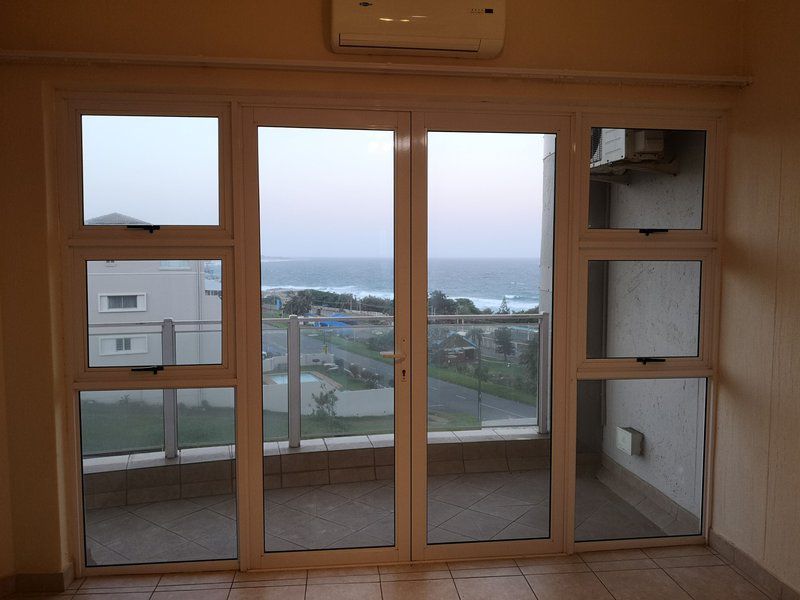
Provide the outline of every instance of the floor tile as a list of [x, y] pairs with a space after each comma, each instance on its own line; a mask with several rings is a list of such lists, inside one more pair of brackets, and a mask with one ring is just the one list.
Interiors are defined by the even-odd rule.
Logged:
[[641, 550], [651, 558], [657, 558], [680, 557], [704, 555], [714, 555], [708, 547], [700, 545], [690, 545], [686, 546], [673, 546], [650, 548], [645, 548]]
[[720, 558], [711, 554], [701, 554], [692, 556], [677, 556], [661, 558], [656, 558], [655, 561], [660, 568], [703, 566], [720, 566], [726, 564]]
[[590, 572], [589, 566], [582, 562], [575, 563], [563, 563], [535, 564], [520, 566], [520, 570], [524, 575], [547, 574], [570, 573]]
[[394, 546], [393, 540], [382, 540], [366, 533], [362, 530], [345, 536], [328, 545], [326, 548], [331, 549], [364, 548]]
[[129, 511], [147, 520], [160, 525], [170, 522], [203, 509], [202, 507], [195, 503], [188, 500], [171, 500], [167, 501], [128, 507]]
[[427, 532], [427, 540], [429, 544], [454, 543], [475, 541], [474, 539], [463, 535], [445, 530], [441, 528], [434, 528]]
[[229, 592], [229, 588], [223, 589], [212, 589], [185, 591], [157, 591], [152, 595], [151, 600], [227, 600]]
[[214, 571], [210, 572], [192, 572], [165, 574], [161, 577], [158, 586], [161, 587], [173, 585], [198, 584], [209, 583], [231, 583], [234, 578], [234, 571]]
[[597, 576], [617, 600], [690, 600], [689, 596], [667, 575], [662, 570], [639, 570], [637, 571], [618, 571], [597, 573]]
[[645, 559], [648, 557], [639, 549], [624, 549], [620, 550], [599, 551], [579, 553], [581, 559], [588, 563], [593, 562], [603, 562], [621, 560], [630, 560]]
[[366, 494], [384, 486], [386, 482], [380, 481], [366, 481], [341, 484], [333, 484], [325, 487], [326, 491], [351, 499], [356, 499]]
[[470, 508], [474, 510], [510, 520], [516, 520], [527, 512], [533, 508], [533, 504], [520, 499], [514, 498], [497, 493], [492, 493], [474, 504]]
[[151, 592], [135, 592], [113, 593], [115, 592], [106, 593], [105, 591], [76, 595], [77, 596], [62, 595], [55, 596], [47, 595], [38, 595], [34, 597], [29, 596], [25, 596], [25, 598], [41, 600], [54, 599], [61, 600], [77, 598], [79, 600], [149, 600], [151, 596]]
[[578, 563], [582, 564], [584, 562], [577, 553], [570, 555], [562, 555], [544, 556], [526, 557], [516, 558], [515, 561], [519, 567], [528, 566], [534, 566], [552, 564], [565, 564]]
[[427, 505], [427, 527], [430, 529], [438, 526], [461, 512], [463, 508], [431, 498], [429, 498]]
[[381, 582], [382, 596], [383, 600], [459, 600], [459, 596], [453, 581], [449, 579], [439, 579], [435, 580], [426, 580]]
[[402, 565], [385, 565], [379, 566], [381, 581], [397, 581], [414, 580], [437, 579], [451, 579], [451, 575], [447, 563], [441, 562], [437, 563], [408, 564]]
[[490, 598], [494, 600], [535, 600], [535, 596], [525, 578], [520, 576], [512, 577], [486, 577], [454, 580], [461, 600], [484, 600]]
[[324, 489], [315, 489], [293, 499], [288, 505], [295, 510], [316, 516], [320, 516], [343, 504], [348, 501], [345, 497], [325, 491]]
[[315, 489], [314, 485], [307, 487], [303, 487], [283, 488], [268, 490], [264, 492], [266, 502], [271, 503], [284, 504], [289, 502], [295, 498]]
[[161, 575], [114, 575], [110, 576], [105, 576], [87, 577], [81, 586], [79, 590], [107, 589], [122, 588], [142, 588], [142, 592], [148, 588], [151, 592], [156, 586], [160, 579]]
[[457, 561], [449, 561], [448, 566], [451, 571], [467, 570], [472, 569], [498, 568], [505, 567], [517, 567], [515, 559], [496, 559], [490, 558], [488, 559], [477, 559]]
[[444, 522], [439, 528], [456, 533], [477, 540], [490, 540], [509, 525], [509, 521], [501, 518], [471, 510], [466, 510]]
[[467, 508], [473, 504], [486, 497], [490, 492], [484, 489], [468, 484], [461, 484], [456, 481], [445, 484], [432, 492], [431, 496], [435, 499], [463, 508]]
[[346, 501], [346, 502], [328, 511], [321, 515], [324, 519], [340, 524], [355, 530], [359, 530], [387, 516], [387, 512], [381, 509], [362, 502], [354, 501]]
[[323, 569], [312, 569], [308, 571], [308, 585], [328, 583], [378, 583], [380, 580], [377, 566], [365, 566], [363, 567], [350, 567]]
[[526, 576], [538, 600], [613, 600], [611, 596], [597, 577], [592, 573], [571, 573], [569, 574], [556, 574], [530, 575]]
[[358, 501], [389, 512], [394, 512], [395, 490], [393, 486], [385, 485], [361, 496], [359, 496]]
[[237, 572], [234, 577], [234, 586], [240, 582], [269, 581], [301, 580], [304, 584], [307, 578], [307, 570], [274, 570], [272, 571], [259, 571]]
[[231, 589], [228, 600], [304, 600], [306, 590], [304, 585], [298, 585], [294, 586], [281, 586]]
[[633, 570], [652, 569], [656, 569], [659, 567], [652, 560], [645, 558], [644, 559], [622, 560], [600, 561], [592, 561], [587, 563], [592, 571], [596, 572], [603, 571]]
[[378, 583], [354, 583], [348, 584], [330, 584], [308, 585], [306, 591], [305, 600], [381, 600], [381, 585]]
[[709, 567], [683, 567], [666, 569], [667, 574], [671, 577], [696, 600], [764, 600], [768, 598], [741, 576], [726, 566], [713, 566]]
[[549, 528], [540, 529], [524, 525], [518, 522], [513, 522], [495, 535], [492, 540], [508, 540], [531, 539], [543, 539], [549, 537]]

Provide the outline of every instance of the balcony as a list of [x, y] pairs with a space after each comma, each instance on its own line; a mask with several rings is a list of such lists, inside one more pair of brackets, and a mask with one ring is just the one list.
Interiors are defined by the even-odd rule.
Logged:
[[[394, 360], [393, 317], [381, 315], [339, 316], [264, 318], [262, 324], [263, 480], [265, 496], [266, 551], [392, 545], [394, 538]], [[515, 315], [430, 315], [428, 347], [428, 522], [430, 543], [548, 537], [551, 446], [548, 426], [549, 386], [548, 314]], [[154, 538], [161, 544], [179, 544], [185, 560], [235, 553], [236, 540], [234, 402], [232, 389], [83, 392], [81, 399], [85, 508], [90, 565], [138, 562]], [[698, 518], [668, 498], [665, 494], [607, 458], [606, 452], [591, 448], [578, 453], [577, 523], [587, 531], [604, 530], [621, 537], [669, 535], [696, 531]], [[181, 331], [193, 334], [191, 353], [205, 336], [219, 336], [219, 322], [166, 322], [142, 324], [160, 345], [165, 363], [178, 363]], [[208, 522], [211, 533], [197, 533], [188, 521]], [[103, 336], [116, 333], [113, 325], [103, 325]], [[323, 510], [316, 500], [322, 497], [331, 502]], [[163, 559], [174, 559], [178, 546]]]

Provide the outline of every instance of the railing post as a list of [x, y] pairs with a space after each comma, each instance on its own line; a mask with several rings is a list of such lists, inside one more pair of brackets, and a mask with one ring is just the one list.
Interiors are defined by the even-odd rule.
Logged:
[[549, 360], [550, 356], [549, 351], [549, 313], [542, 313], [539, 323], [539, 382], [538, 415], [537, 426], [540, 434], [549, 433], [549, 409], [550, 371]]
[[[177, 389], [163, 389], [164, 444], [165, 458], [175, 458], [178, 454], [178, 424]], [[175, 365], [177, 361], [176, 352], [176, 334], [174, 321], [168, 318], [163, 320], [161, 325], [162, 359], [162, 365]]]
[[301, 385], [300, 350], [300, 323], [297, 315], [290, 315], [288, 323], [287, 336], [287, 373], [288, 395], [288, 425], [289, 447], [294, 448], [300, 448], [301, 430]]

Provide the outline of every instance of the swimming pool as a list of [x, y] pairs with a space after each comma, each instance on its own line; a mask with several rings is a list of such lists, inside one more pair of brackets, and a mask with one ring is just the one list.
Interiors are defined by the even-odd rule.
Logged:
[[[313, 373], [303, 372], [300, 377], [301, 383], [317, 383], [321, 381], [318, 377], [316, 377]], [[288, 384], [288, 375], [284, 374], [276, 374], [270, 376], [274, 384]]]

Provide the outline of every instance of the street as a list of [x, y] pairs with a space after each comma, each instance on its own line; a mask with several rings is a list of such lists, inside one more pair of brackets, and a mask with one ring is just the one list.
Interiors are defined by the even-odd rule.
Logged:
[[[482, 392], [479, 407], [477, 391], [460, 385], [429, 377], [428, 388], [428, 401], [429, 409], [448, 413], [458, 413], [471, 415], [483, 421], [492, 421], [514, 419], [536, 419], [537, 411], [535, 406], [500, 397]], [[340, 348], [333, 344], [328, 344], [328, 349], [335, 357], [354, 364], [378, 374], [386, 381], [394, 378], [394, 370], [392, 365]], [[262, 350], [279, 354], [287, 352], [285, 334], [286, 330], [265, 326], [265, 331], [281, 332], [285, 335], [270, 335], [267, 342], [262, 335]], [[310, 354], [323, 352], [323, 344], [320, 330], [312, 332], [301, 331], [301, 352]]]

